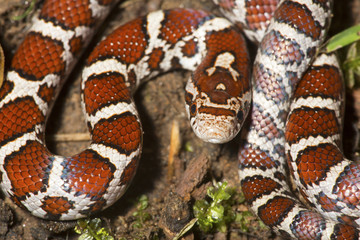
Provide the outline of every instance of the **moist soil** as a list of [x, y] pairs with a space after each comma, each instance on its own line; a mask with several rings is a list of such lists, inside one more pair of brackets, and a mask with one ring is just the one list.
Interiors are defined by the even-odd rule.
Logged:
[[[134, 96], [139, 110], [144, 132], [144, 146], [140, 164], [136, 176], [124, 196], [112, 206], [93, 217], [102, 218], [104, 226], [108, 227], [115, 239], [170, 239], [193, 217], [191, 207], [196, 199], [203, 199], [206, 195], [206, 189], [215, 181], [227, 181], [229, 186], [234, 187], [240, 196], [241, 192], [238, 184], [237, 157], [237, 138], [227, 144], [217, 145], [203, 142], [194, 136], [187, 119], [184, 104], [184, 86], [191, 73], [184, 71], [174, 71], [157, 77], [143, 84]], [[70, 156], [86, 148], [90, 141], [80, 103], [80, 75], [85, 57], [102, 37], [119, 25], [154, 10], [178, 7], [186, 7], [210, 11], [220, 15], [211, 1], [199, 0], [179, 0], [175, 1], [159, 0], [132, 0], [118, 4], [107, 19], [69, 78], [61, 92], [48, 121], [46, 133], [46, 144], [53, 153]], [[0, 192], [0, 239], [77, 239], [79, 235], [74, 232], [75, 221], [58, 222], [41, 220], [20, 209]], [[28, 9], [30, 3], [22, 0], [0, 0], [0, 41], [5, 53], [7, 67], [14, 53], [26, 33], [34, 16], [42, 6], [43, 1], [37, 1], [33, 10], [21, 20], [13, 20], [14, 17], [21, 15]], [[255, 217], [247, 217], [246, 229], [237, 222], [230, 225], [225, 233], [204, 233], [195, 225], [183, 238], [185, 239], [281, 239], [267, 228], [262, 226]], [[337, 2], [334, 22], [331, 32], [337, 32], [360, 20], [350, 16], [359, 17], [359, 0]], [[346, 146], [350, 155], [356, 147], [356, 123], [357, 116], [355, 109], [359, 104], [357, 90], [349, 90], [347, 112], [353, 113], [346, 118]], [[148, 196], [148, 206], [143, 212], [150, 216], [138, 226], [139, 218], [134, 215], [138, 208], [139, 198], [143, 195]], [[238, 214], [248, 210], [246, 204], [238, 203], [232, 207]], [[179, 136], [173, 133], [179, 131]]]

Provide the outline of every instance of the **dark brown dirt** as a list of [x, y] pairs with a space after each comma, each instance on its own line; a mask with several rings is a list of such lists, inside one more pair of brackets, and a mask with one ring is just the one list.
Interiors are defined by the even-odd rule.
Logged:
[[[187, 121], [184, 106], [184, 87], [190, 72], [177, 71], [160, 76], [144, 84], [135, 95], [135, 99], [139, 108], [144, 130], [144, 146], [141, 162], [134, 180], [125, 195], [111, 207], [96, 216], [104, 219], [116, 239], [165, 239], [179, 230], [177, 219], [186, 219], [182, 222], [188, 222], [192, 217], [188, 209], [195, 199], [204, 197], [206, 189], [212, 180], [220, 181], [227, 180], [231, 186], [237, 186], [237, 163], [236, 159], [237, 149], [236, 139], [228, 144], [218, 146], [202, 142], [194, 136]], [[47, 131], [47, 145], [52, 152], [68, 156], [74, 154], [87, 147], [90, 141], [69, 141], [53, 140], [60, 135], [75, 136], [87, 134], [87, 130], [80, 106], [79, 85], [82, 66], [80, 61], [61, 93], [48, 122]], [[77, 235], [73, 232], [74, 222], [51, 222], [37, 219], [13, 204], [0, 193], [0, 239], [77, 239]], [[217, 12], [211, 1], [199, 0], [135, 0], [123, 2], [116, 7], [102, 28], [92, 45], [116, 26], [129, 20], [153, 10], [177, 7], [189, 7]], [[33, 12], [23, 20], [19, 21], [9, 20], [14, 16], [22, 14], [27, 7], [21, 0], [12, 1], [0, 0], [0, 40], [5, 52], [7, 64], [30, 25]], [[195, 227], [185, 239], [278, 239], [267, 229], [261, 228], [256, 220], [250, 220], [249, 225], [249, 232], [243, 233], [236, 224], [230, 227], [228, 232], [224, 234], [203, 234]], [[145, 222], [142, 228], [135, 228], [133, 223], [137, 220], [132, 215], [136, 208], [137, 199], [144, 194], [149, 197], [149, 206], [146, 210], [152, 218]], [[173, 172], [169, 173], [169, 163], [170, 133], [174, 122], [178, 122], [180, 129], [180, 152], [174, 156]], [[342, 14], [351, 10], [344, 0], [337, 8], [336, 18], [346, 22], [339, 28], [345, 28], [348, 24], [350, 15]], [[238, 211], [248, 210], [244, 204], [233, 208]], [[41, 7], [42, 1], [37, 1], [36, 10]], [[190, 168], [191, 165], [204, 166], [204, 168]], [[194, 150], [189, 151], [187, 146]]]

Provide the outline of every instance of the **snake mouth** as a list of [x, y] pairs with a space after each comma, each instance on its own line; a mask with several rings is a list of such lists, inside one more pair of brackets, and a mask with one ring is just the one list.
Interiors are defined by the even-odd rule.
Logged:
[[214, 117], [204, 117], [200, 119], [199, 118], [194, 121], [192, 125], [193, 130], [197, 137], [198, 137], [204, 141], [216, 144], [222, 144], [231, 141], [238, 133], [240, 129], [240, 125], [234, 117], [223, 117], [219, 119], [214, 119]]
[[[207, 135], [206, 138], [202, 138], [202, 140], [208, 142], [216, 144], [222, 144], [227, 142], [231, 140], [234, 137], [228, 136], [224, 136], [224, 132], [219, 132], [223, 130], [213, 129], [211, 129], [207, 131]], [[230, 133], [229, 135], [231, 135]]]

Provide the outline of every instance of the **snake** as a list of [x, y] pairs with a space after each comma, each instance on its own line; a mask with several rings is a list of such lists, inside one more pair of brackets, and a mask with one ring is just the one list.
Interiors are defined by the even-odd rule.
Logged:
[[[167, 71], [182, 69], [193, 71], [185, 87], [185, 108], [195, 135], [210, 143], [225, 143], [235, 138], [241, 129], [238, 157], [240, 184], [250, 208], [269, 227], [286, 238], [303, 239], [358, 239], [359, 177], [357, 164], [345, 158], [341, 150], [341, 130], [343, 95], [342, 75], [336, 57], [332, 54], [320, 54], [318, 50], [325, 38], [332, 14], [333, 1], [311, 0], [254, 1], [236, 0], [213, 0], [220, 8], [226, 19], [205, 11], [181, 8], [155, 11], [122, 25], [97, 44], [87, 59], [82, 73], [81, 96], [83, 110], [92, 140], [88, 148], [70, 157], [57, 156], [49, 152], [44, 143], [45, 124], [54, 102], [67, 77], [100, 24], [118, 1], [106, 0], [73, 1], [67, 0], [46, 0], [23, 42], [15, 53], [0, 92], [0, 185], [3, 192], [18, 205], [37, 217], [52, 220], [71, 220], [85, 217], [109, 207], [124, 194], [135, 174], [141, 154], [142, 140], [141, 122], [133, 100], [133, 94], [143, 82]], [[251, 65], [245, 39], [239, 28], [259, 46], [255, 61]], [[298, 186], [299, 194], [306, 200], [300, 201], [288, 184], [287, 168]]]

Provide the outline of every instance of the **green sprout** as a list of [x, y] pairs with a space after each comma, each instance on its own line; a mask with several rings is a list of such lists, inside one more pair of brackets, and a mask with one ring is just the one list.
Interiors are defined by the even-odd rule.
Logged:
[[337, 50], [353, 43], [359, 40], [360, 40], [360, 25], [355, 25], [337, 34], [329, 39], [326, 44], [326, 52], [331, 52]]
[[343, 62], [343, 66], [342, 67], [346, 77], [346, 83], [349, 88], [358, 87], [360, 86], [360, 40], [360, 25], [355, 25], [339, 33], [332, 37], [326, 42], [325, 47], [325, 51], [329, 53], [330, 52], [349, 46], [347, 49], [346, 58]]
[[208, 232], [217, 231], [226, 232], [228, 224], [234, 221], [236, 217], [235, 211], [231, 208], [234, 203], [234, 196], [236, 192], [234, 188], [227, 187], [227, 182], [214, 183], [214, 187], [209, 187], [207, 191], [207, 195], [211, 200], [210, 202], [206, 200], [197, 200], [194, 205], [193, 209], [195, 217], [199, 220], [197, 222], [201, 231]]
[[237, 213], [236, 215], [235, 222], [239, 225], [239, 229], [243, 232], [248, 232], [249, 230], [250, 221], [253, 216], [253, 214], [249, 211], [244, 211], [240, 213]]
[[78, 220], [74, 230], [77, 234], [81, 234], [79, 238], [77, 239], [82, 240], [114, 240], [114, 237], [110, 235], [110, 231], [108, 228], [102, 227], [102, 223], [101, 219], [97, 218], [93, 218], [95, 219], [82, 219]]
[[347, 85], [350, 88], [354, 88], [354, 87], [358, 88], [360, 85], [360, 80], [359, 82], [360, 76], [360, 41], [353, 43], [348, 49], [346, 56], [346, 58], [343, 63], [343, 72], [344, 72]]
[[191, 142], [186, 142], [184, 147], [186, 152], [194, 152], [194, 148]]
[[30, 14], [35, 8], [36, 0], [32, 0], [30, 3], [30, 5], [25, 11], [22, 15], [16, 16], [13, 17], [12, 20], [17, 21], [21, 20], [29, 15], [30, 15]]
[[[239, 229], [243, 232], [248, 232], [251, 219], [252, 218], [255, 216], [249, 211], [241, 211], [243, 212], [236, 213], [235, 221], [238, 225]], [[241, 191], [238, 195], [238, 200], [237, 198], [238, 204], [244, 204], [246, 200], [244, 195]]]
[[148, 201], [148, 197], [145, 195], [141, 195], [139, 199], [138, 198], [137, 209], [132, 215], [135, 217], [136, 217], [135, 223], [133, 225], [134, 228], [142, 228], [145, 221], [149, 220], [151, 217], [151, 215], [147, 212], [145, 211], [147, 208], [149, 204]]

